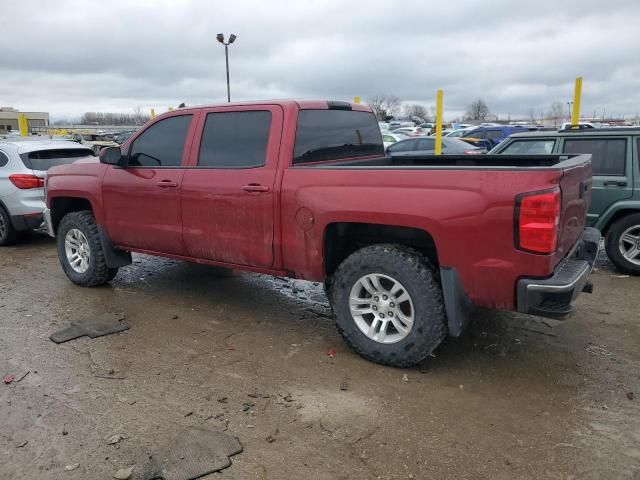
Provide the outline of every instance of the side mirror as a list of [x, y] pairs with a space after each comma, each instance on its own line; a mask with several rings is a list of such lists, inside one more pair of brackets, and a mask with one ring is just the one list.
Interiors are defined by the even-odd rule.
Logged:
[[102, 149], [99, 153], [99, 157], [100, 163], [110, 165], [123, 167], [126, 166], [126, 157], [123, 156], [119, 147], [107, 147]]

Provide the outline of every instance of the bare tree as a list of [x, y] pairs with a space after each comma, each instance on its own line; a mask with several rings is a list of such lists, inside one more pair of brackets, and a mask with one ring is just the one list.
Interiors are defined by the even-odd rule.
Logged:
[[552, 120], [557, 123], [564, 118], [564, 107], [562, 102], [556, 100], [551, 103], [549, 112], [548, 113], [548, 118]]
[[485, 102], [480, 98], [478, 98], [469, 106], [465, 116], [466, 119], [471, 120], [475, 120], [484, 121], [489, 117], [490, 113], [489, 108]]
[[399, 113], [401, 105], [401, 100], [396, 95], [383, 94], [379, 94], [368, 98], [366, 102], [373, 110], [378, 120], [382, 121], [389, 117], [394, 117]]
[[535, 108], [530, 108], [528, 112], [529, 120], [532, 124], [535, 124], [537, 120]]
[[430, 118], [427, 108], [419, 104], [405, 104], [403, 107], [403, 111], [404, 115], [412, 120], [420, 123], [429, 122]]

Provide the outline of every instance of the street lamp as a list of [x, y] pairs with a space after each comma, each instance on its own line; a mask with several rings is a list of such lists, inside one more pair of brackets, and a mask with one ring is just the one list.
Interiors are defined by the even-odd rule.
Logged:
[[237, 37], [234, 33], [229, 36], [228, 42], [225, 42], [224, 38], [224, 34], [220, 33], [216, 35], [216, 39], [222, 44], [224, 45], [225, 49], [226, 70], [227, 90], [228, 102], [230, 102], [230, 89], [229, 70], [228, 47], [231, 44], [235, 41]]
[[568, 106], [569, 112], [569, 121], [571, 124], [572, 120], [572, 113], [573, 101], [569, 101], [567, 102], [566, 102]]

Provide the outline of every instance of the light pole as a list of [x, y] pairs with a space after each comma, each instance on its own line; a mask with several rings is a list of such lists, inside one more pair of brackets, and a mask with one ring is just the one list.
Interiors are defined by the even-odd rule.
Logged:
[[570, 101], [566, 102], [568, 106], [569, 112], [569, 122], [571, 122], [572, 116], [572, 107], [574, 102], [573, 101]]
[[224, 45], [225, 49], [226, 70], [227, 90], [227, 94], [229, 104], [230, 102], [230, 90], [229, 69], [228, 46], [234, 42], [237, 37], [234, 33], [229, 36], [228, 42], [224, 42], [224, 34], [220, 33], [215, 37], [220, 43]]

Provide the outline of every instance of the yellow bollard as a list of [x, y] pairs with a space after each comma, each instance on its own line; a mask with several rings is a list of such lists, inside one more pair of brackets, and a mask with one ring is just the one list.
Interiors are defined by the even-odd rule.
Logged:
[[359, 104], [361, 103], [361, 97], [359, 96], [355, 96], [354, 99], [354, 103]]
[[173, 111], [173, 107], [169, 106], [168, 109], [169, 112]]
[[28, 134], [28, 122], [26, 117], [24, 114], [20, 114], [18, 118], [19, 129], [21, 137], [22, 136], [27, 136]]
[[582, 83], [582, 77], [577, 77], [575, 80], [574, 95], [572, 116], [571, 123], [573, 128], [579, 128], [580, 108], [581, 95]]
[[436, 125], [435, 152], [434, 150], [435, 155], [442, 155], [442, 126], [443, 104], [443, 92], [441, 89], [437, 91], [436, 102]]
[[155, 118], [156, 114], [155, 115], [155, 111], [152, 107], [150, 111], [151, 117], [151, 119]]

